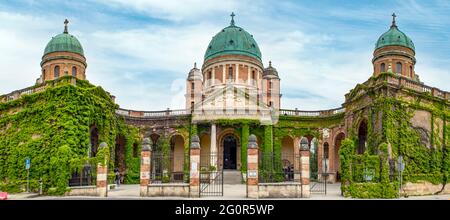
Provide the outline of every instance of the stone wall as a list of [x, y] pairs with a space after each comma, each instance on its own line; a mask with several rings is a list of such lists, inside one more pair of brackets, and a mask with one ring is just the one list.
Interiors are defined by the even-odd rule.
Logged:
[[408, 182], [402, 186], [402, 193], [401, 193], [404, 197], [405, 195], [410, 196], [416, 196], [431, 195], [436, 193], [442, 190], [440, 194], [450, 194], [450, 184], [446, 184], [444, 189], [443, 191], [442, 189], [443, 185], [441, 184], [436, 185], [429, 182], [424, 181], [420, 181], [416, 183], [414, 183]]
[[94, 185], [90, 186], [86, 186], [70, 187], [70, 191], [65, 193], [65, 196], [98, 196], [98, 194], [97, 187]]
[[258, 197], [261, 198], [301, 198], [302, 196], [302, 185], [298, 182], [291, 182], [293, 183], [286, 182], [283, 182], [279, 183], [262, 183], [258, 184]]
[[147, 195], [144, 196], [153, 197], [189, 197], [190, 193], [189, 184], [185, 183], [176, 184], [170, 183], [166, 184], [149, 184], [147, 188]]

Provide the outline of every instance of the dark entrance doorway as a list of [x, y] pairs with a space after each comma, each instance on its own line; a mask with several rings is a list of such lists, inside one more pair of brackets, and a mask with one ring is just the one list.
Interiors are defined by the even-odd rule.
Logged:
[[226, 136], [224, 139], [223, 148], [224, 146], [223, 162], [224, 166], [222, 167], [225, 169], [237, 169], [237, 142], [235, 137], [230, 135], [231, 136]]

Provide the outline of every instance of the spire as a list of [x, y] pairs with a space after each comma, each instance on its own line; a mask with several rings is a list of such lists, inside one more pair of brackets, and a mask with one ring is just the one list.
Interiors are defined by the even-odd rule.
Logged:
[[272, 67], [272, 63], [273, 62], [269, 61], [269, 67]]
[[68, 24], [69, 22], [66, 18], [64, 22], [65, 26], [64, 31], [63, 33], [68, 34]]
[[235, 22], [234, 19], [235, 15], [233, 11], [231, 15], [230, 15], [232, 18], [230, 24], [230, 26], [235, 26]]
[[392, 15], [393, 18], [391, 28], [393, 27], [397, 27], [396, 22], [396, 20], [395, 20], [397, 16], [396, 15], [394, 12]]
[[197, 69], [197, 63], [195, 61], [194, 65], [194, 69]]

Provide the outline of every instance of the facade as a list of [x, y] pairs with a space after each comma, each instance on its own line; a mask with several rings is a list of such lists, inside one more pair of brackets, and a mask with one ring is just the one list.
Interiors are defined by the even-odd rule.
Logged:
[[[339, 108], [319, 111], [309, 111], [282, 109], [280, 81], [281, 76], [271, 62], [266, 66], [262, 62], [262, 54], [254, 37], [236, 24], [233, 13], [230, 24], [218, 32], [207, 46], [202, 66], [195, 65], [188, 73], [186, 81], [185, 110], [141, 111], [116, 108], [116, 116], [138, 132], [139, 140], [149, 138], [153, 155], [164, 154], [171, 155], [165, 172], [173, 173], [168, 178], [172, 180], [185, 180], [189, 172], [190, 145], [193, 136], [198, 135], [200, 146], [200, 161], [207, 161], [202, 168], [229, 172], [224, 181], [232, 182], [239, 178], [244, 182], [247, 169], [247, 148], [249, 134], [255, 134], [261, 159], [271, 154], [271, 161], [296, 170], [300, 148], [309, 149], [311, 153], [310, 168], [312, 179], [326, 179], [330, 182], [338, 182], [347, 168], [342, 166], [340, 151], [344, 138], [352, 139], [356, 145], [353, 155], [381, 155], [380, 144], [388, 143], [390, 175], [396, 172], [395, 160], [401, 155], [412, 165], [405, 172], [411, 175], [418, 172], [428, 175], [432, 170], [429, 165], [417, 165], [411, 152], [415, 149], [444, 152], [449, 134], [445, 132], [448, 125], [450, 93], [423, 84], [415, 70], [415, 48], [411, 39], [397, 27], [394, 14], [391, 27], [377, 40], [373, 56], [373, 76], [365, 82], [358, 85], [345, 95], [345, 102]], [[35, 87], [0, 96], [0, 100], [4, 103], [18, 99], [24, 94], [39, 92], [39, 86], [63, 76], [71, 76], [79, 80], [85, 80], [87, 63], [82, 46], [76, 38], [68, 33], [66, 19], [64, 32], [52, 38], [45, 50], [41, 63], [42, 73]], [[125, 176], [128, 171], [126, 158], [122, 155], [128, 139], [117, 136], [114, 155], [115, 164]], [[398, 135], [393, 135], [399, 125], [418, 137], [417, 143], [402, 143]], [[90, 155], [95, 155], [98, 139], [96, 128], [90, 127]], [[402, 107], [409, 118], [404, 118], [406, 125], [401, 124], [398, 118], [389, 118]], [[446, 156], [441, 160], [437, 159], [439, 173], [446, 172]], [[260, 176], [266, 169], [264, 158], [259, 167]], [[346, 175], [344, 184], [352, 184]], [[159, 168], [155, 164], [154, 173]]]

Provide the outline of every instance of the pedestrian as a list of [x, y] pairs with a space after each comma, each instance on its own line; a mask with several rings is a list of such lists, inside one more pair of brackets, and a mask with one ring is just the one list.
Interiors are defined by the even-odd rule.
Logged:
[[116, 168], [114, 169], [115, 175], [115, 182], [118, 188], [120, 185], [120, 173], [118, 168]]

